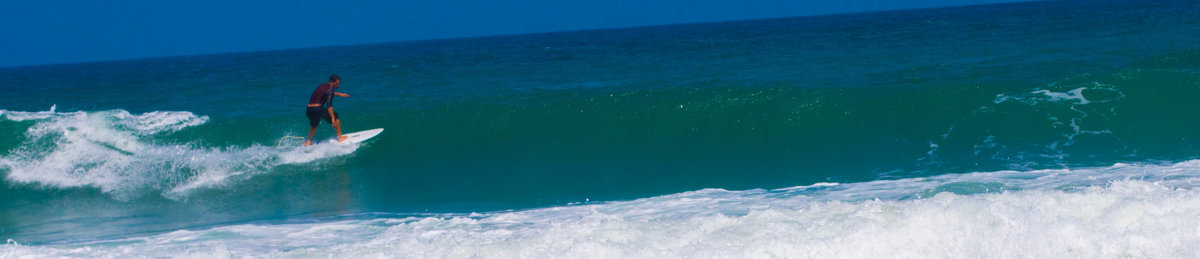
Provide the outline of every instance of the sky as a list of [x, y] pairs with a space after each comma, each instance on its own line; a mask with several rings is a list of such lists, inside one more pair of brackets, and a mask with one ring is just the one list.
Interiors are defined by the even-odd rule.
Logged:
[[771, 18], [1023, 1], [1017, 0], [692, 0], [353, 0], [346, 1], [282, 0], [166, 0], [124, 0], [104, 1], [82, 0], [14, 0], [0, 8], [0, 28], [6, 36], [0, 42], [0, 67], [86, 62], [156, 57], [364, 44], [401, 41], [611, 28]]

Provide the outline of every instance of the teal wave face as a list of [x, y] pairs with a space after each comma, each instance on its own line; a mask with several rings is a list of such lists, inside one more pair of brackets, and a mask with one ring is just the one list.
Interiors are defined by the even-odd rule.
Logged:
[[483, 173], [498, 165], [509, 175], [532, 171], [548, 171], [543, 177], [553, 178], [553, 172], [577, 172], [595, 170], [596, 174], [582, 174], [604, 179], [628, 171], [627, 177], [663, 176], [646, 182], [660, 182], [678, 178], [694, 187], [717, 186], [728, 188], [778, 187], [829, 180], [859, 181], [872, 179], [885, 172], [913, 174], [1013, 169], [1020, 170], [1102, 165], [1121, 161], [1176, 160], [1193, 157], [1194, 144], [1185, 140], [1198, 136], [1187, 128], [1199, 109], [1187, 103], [1196, 93], [1197, 76], [1188, 71], [1135, 69], [1104, 75], [1085, 75], [1047, 84], [977, 84], [934, 86], [916, 89], [724, 87], [636, 91], [566, 97], [547, 96], [551, 101], [535, 105], [459, 104], [392, 114], [404, 142], [385, 147], [407, 150], [403, 164], [441, 163], [444, 167], [464, 161], [479, 161], [474, 170]]
[[[22, 131], [19, 147], [5, 152], [4, 165], [9, 194], [20, 198], [9, 206], [30, 209], [29, 204], [66, 204], [82, 199], [118, 207], [161, 208], [209, 214], [268, 201], [285, 206], [269, 210], [249, 210], [204, 224], [298, 213], [330, 213], [360, 211], [484, 211], [543, 206], [588, 200], [616, 200], [705, 188], [778, 188], [822, 182], [853, 182], [978, 171], [1047, 169], [1109, 165], [1116, 162], [1175, 161], [1196, 157], [1194, 122], [1200, 111], [1189, 99], [1199, 93], [1200, 79], [1186, 67], [1127, 70], [1109, 74], [1077, 76], [1040, 86], [1032, 84], [983, 84], [934, 86], [917, 89], [716, 87], [700, 89], [674, 89], [562, 95], [560, 91], [528, 96], [529, 102], [508, 105], [497, 100], [450, 104], [411, 110], [391, 110], [348, 117], [389, 131], [353, 154], [297, 152], [295, 143], [276, 143], [277, 135], [302, 134], [303, 130], [264, 125], [258, 120], [207, 121], [207, 116], [167, 112], [136, 114], [119, 111], [61, 113], [5, 111], [0, 126]], [[205, 132], [235, 132], [240, 129], [280, 133], [240, 137]], [[87, 215], [54, 217], [56, 222], [73, 222]], [[267, 125], [286, 124], [288, 118], [269, 118]], [[315, 205], [303, 201], [325, 200]]]

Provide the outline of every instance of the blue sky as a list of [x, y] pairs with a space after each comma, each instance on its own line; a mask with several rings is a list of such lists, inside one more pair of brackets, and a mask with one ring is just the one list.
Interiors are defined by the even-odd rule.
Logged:
[[0, 67], [112, 60], [152, 57], [360, 44], [412, 40], [527, 33], [767, 18], [1022, 1], [1018, 0], [863, 0], [820, 1], [812, 0], [513, 0], [502, 1], [458, 0], [259, 1], [245, 0], [177, 1], [145, 0], [90, 1], [82, 0], [20, 0], [7, 3], [0, 10], [0, 29], [6, 34], [0, 45]]

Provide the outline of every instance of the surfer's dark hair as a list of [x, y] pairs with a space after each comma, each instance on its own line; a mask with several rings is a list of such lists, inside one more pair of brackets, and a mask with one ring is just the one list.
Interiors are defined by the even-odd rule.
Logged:
[[336, 74], [332, 74], [329, 78], [329, 82], [340, 81], [340, 77]]

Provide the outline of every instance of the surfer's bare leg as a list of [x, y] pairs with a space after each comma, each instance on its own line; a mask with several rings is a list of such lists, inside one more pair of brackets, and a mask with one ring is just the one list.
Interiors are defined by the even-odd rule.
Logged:
[[334, 119], [332, 122], [333, 126], [335, 129], [337, 133], [339, 143], [340, 142], [341, 142], [348, 138], [348, 137], [342, 135], [341, 125], [340, 123], [340, 119]]
[[329, 117], [329, 121], [336, 130], [338, 142], [344, 141], [347, 137], [343, 136], [341, 128], [340, 119], [336, 112], [334, 112], [333, 107], [328, 107], [327, 109]]
[[310, 129], [308, 135], [308, 139], [307, 137], [305, 144], [304, 142], [304, 146], [308, 146], [311, 145], [312, 141], [313, 138], [317, 129], [317, 127], [310, 127]]

